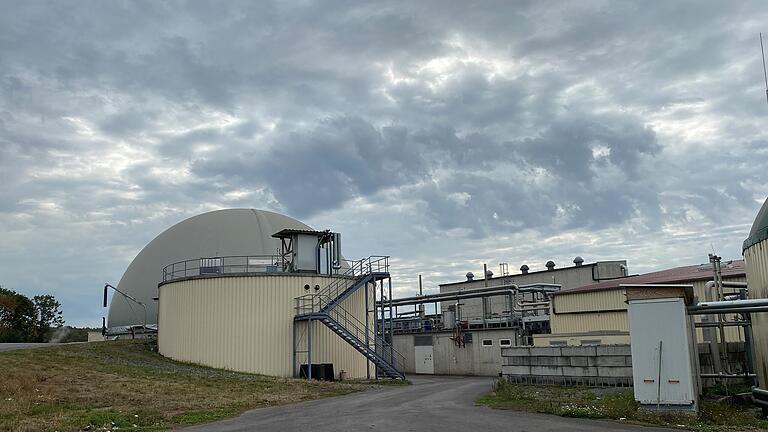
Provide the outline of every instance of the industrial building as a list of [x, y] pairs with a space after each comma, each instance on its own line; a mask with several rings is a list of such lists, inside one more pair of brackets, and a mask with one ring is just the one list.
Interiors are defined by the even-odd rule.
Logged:
[[[496, 277], [486, 268], [484, 278], [475, 278], [471, 272], [466, 275], [466, 280], [453, 283], [441, 284], [439, 294], [392, 300], [396, 317], [393, 322], [394, 346], [404, 356], [404, 371], [411, 373], [496, 376], [501, 370], [501, 348], [531, 344], [533, 334], [549, 333], [549, 297], [559, 290], [626, 276], [628, 271], [626, 261], [604, 261], [586, 264], [581, 257], [575, 257], [573, 266], [559, 268], [550, 260], [545, 266], [547, 270], [531, 272], [526, 264], [522, 266], [520, 274], [509, 275], [500, 265], [501, 275]], [[430, 305], [433, 313], [427, 314]]]
[[333, 378], [339, 376], [354, 378], [376, 377], [403, 378], [396, 352], [391, 343], [391, 325], [383, 324], [391, 316], [387, 302], [379, 301], [385, 297], [392, 299], [388, 256], [374, 256], [360, 260], [345, 260], [341, 254], [341, 235], [328, 230], [318, 231], [294, 219], [268, 211], [248, 209], [228, 209], [201, 214], [178, 223], [158, 236], [142, 250], [127, 269], [117, 288], [110, 307], [108, 334], [118, 334], [143, 322], [157, 326], [159, 353], [173, 359], [238, 371], [288, 377], [297, 376]]
[[[626, 344], [630, 344], [625, 285], [637, 285], [672, 284], [691, 285], [695, 296], [702, 301], [715, 301], [714, 274], [714, 263], [684, 266], [643, 274], [608, 280], [575, 288], [560, 290], [552, 295], [550, 318], [551, 333], [547, 334], [538, 334], [533, 337], [535, 346], [564, 346]], [[724, 262], [720, 267], [720, 274], [726, 285], [735, 285], [734, 294], [747, 282], [745, 264], [742, 259]], [[739, 327], [728, 327], [725, 331], [726, 341], [731, 342], [744, 341], [743, 329]], [[704, 330], [699, 329], [700, 338], [704, 338]]]

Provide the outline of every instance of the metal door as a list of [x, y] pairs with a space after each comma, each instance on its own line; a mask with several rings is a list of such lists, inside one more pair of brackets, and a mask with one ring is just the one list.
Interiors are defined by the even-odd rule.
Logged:
[[433, 351], [433, 346], [415, 346], [415, 372], [418, 374], [434, 374]]

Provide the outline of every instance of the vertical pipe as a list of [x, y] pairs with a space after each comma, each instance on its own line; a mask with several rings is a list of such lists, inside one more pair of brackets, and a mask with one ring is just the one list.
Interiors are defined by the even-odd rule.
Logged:
[[421, 296], [423, 295], [422, 282], [422, 276], [423, 275], [419, 274], [419, 295]]
[[[370, 312], [369, 307], [369, 287], [366, 282], [365, 287], [365, 339], [366, 349], [370, 349], [369, 332], [369, 316]], [[370, 379], [370, 361], [366, 356], [366, 373], [367, 379]]]
[[381, 332], [380, 336], [381, 348], [381, 357], [384, 358], [384, 349], [386, 340], [385, 339], [386, 330], [385, 315], [385, 308], [386, 304], [384, 300], [385, 296], [384, 295], [384, 283], [381, 279], [379, 286], [380, 286], [381, 310], [381, 322], [380, 326]]
[[297, 331], [296, 326], [296, 321], [293, 322], [292, 335], [292, 375], [293, 377], [297, 377], [296, 370], [297, 359], [296, 346], [296, 335]]
[[307, 321], [307, 379], [310, 380], [312, 379], [312, 314]]
[[390, 363], [394, 365], [393, 348], [393, 339], [392, 335], [393, 333], [392, 298], [392, 287], [391, 278], [388, 278], [389, 306], [389, 329], [388, 333], [389, 337], [389, 345], [390, 351], [389, 355]]
[[[372, 291], [373, 293], [373, 300], [374, 322], [374, 353], [378, 353], [378, 314], [377, 297], [375, 280], [374, 278]], [[378, 367], [376, 364], [374, 368], [375, 375], [375, 379], [378, 379]]]
[[[748, 322], [748, 325], [744, 327], [745, 353], [747, 368], [746, 372], [750, 374], [754, 373], [753, 344], [752, 337], [751, 318], [751, 314], [743, 314], [744, 319]], [[747, 289], [742, 287], [739, 291], [739, 295], [740, 299], [745, 300], [747, 299]], [[756, 383], [756, 378], [750, 378], [750, 384], [754, 386]]]

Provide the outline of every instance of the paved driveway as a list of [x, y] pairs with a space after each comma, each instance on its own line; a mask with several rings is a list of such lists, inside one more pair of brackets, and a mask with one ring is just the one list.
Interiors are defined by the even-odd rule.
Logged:
[[394, 387], [291, 405], [258, 409], [246, 412], [239, 417], [186, 429], [190, 431], [290, 431], [313, 432], [350, 431], [424, 431], [447, 432], [499, 431], [636, 431], [651, 432], [664, 430], [625, 425], [619, 423], [565, 418], [554, 416], [499, 410], [476, 406], [472, 403], [479, 397], [491, 390], [492, 378], [436, 377], [409, 377], [414, 384], [410, 386]]

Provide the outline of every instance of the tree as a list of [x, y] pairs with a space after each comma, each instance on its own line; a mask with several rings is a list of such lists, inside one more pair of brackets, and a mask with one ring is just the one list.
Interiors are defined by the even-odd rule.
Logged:
[[36, 310], [35, 325], [36, 335], [35, 339], [39, 342], [47, 342], [50, 336], [50, 329], [62, 326], [65, 322], [63, 318], [60, 304], [53, 295], [39, 295], [33, 297], [33, 302]]
[[27, 297], [12, 290], [7, 289], [0, 286], [0, 342], [27, 342], [35, 339], [37, 335], [36, 323], [37, 315], [37, 311], [33, 302]]

